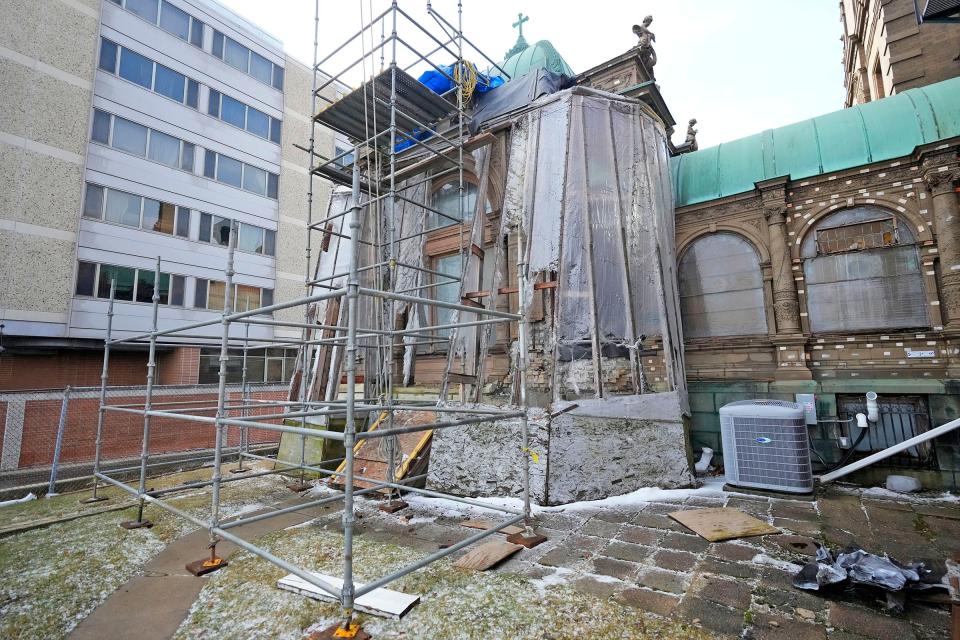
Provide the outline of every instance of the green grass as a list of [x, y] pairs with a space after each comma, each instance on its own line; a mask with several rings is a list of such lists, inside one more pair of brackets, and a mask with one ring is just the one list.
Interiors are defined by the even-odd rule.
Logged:
[[[666, 620], [623, 605], [612, 599], [586, 595], [566, 585], [542, 586], [524, 576], [501, 572], [478, 572], [456, 568], [450, 560], [444, 559], [390, 584], [388, 588], [421, 595], [421, 602], [399, 622], [358, 613], [357, 620], [376, 638], [487, 640], [516, 637], [564, 639], [601, 638], [645, 639], [652, 638], [693, 640], [712, 637], [709, 633], [674, 620]], [[339, 605], [320, 602], [276, 588], [276, 581], [286, 573], [250, 553], [235, 554], [229, 567], [213, 575], [175, 635], [175, 640], [228, 637], [301, 638], [307, 630], [320, 630], [338, 621]], [[314, 525], [269, 534], [257, 541], [266, 548], [299, 565], [332, 575], [341, 575], [340, 534]], [[400, 546], [369, 541], [360, 536], [355, 541], [357, 580], [362, 582], [387, 574], [419, 558], [422, 554]]]
[[[0, 539], [0, 638], [62, 638], [118, 587], [135, 574], [169, 543], [197, 528], [190, 523], [148, 504], [145, 516], [156, 524], [153, 528], [128, 531], [119, 527], [118, 522], [136, 518], [135, 508], [89, 516], [28, 531]], [[222, 512], [227, 514], [255, 501], [277, 502], [290, 496], [279, 478], [267, 477], [225, 485], [222, 491]], [[5, 507], [2, 515], [6, 518], [9, 508], [18, 523], [77, 512], [79, 508], [101, 508], [106, 502], [83, 507], [77, 502], [90, 492], [82, 492]], [[172, 505], [205, 519], [209, 510], [209, 489], [197, 489], [170, 499]], [[209, 478], [210, 469], [152, 479], [150, 487], [170, 486], [194, 478]], [[110, 496], [112, 501], [129, 499], [117, 489], [108, 489], [102, 493]]]

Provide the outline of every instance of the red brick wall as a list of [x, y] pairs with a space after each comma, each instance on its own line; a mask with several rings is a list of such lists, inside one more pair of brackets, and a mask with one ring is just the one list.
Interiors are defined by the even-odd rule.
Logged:
[[158, 384], [169, 385], [197, 384], [198, 380], [200, 351], [200, 347], [179, 347], [170, 352], [162, 354], [158, 357]]
[[[67, 386], [99, 386], [102, 369], [102, 351], [63, 350], [54, 353], [33, 355], [11, 354], [0, 357], [0, 391], [39, 389], [61, 389]], [[143, 385], [146, 381], [147, 354], [143, 352], [131, 352], [113, 351], [110, 358], [109, 381], [110, 385]]]
[[0, 448], [2, 448], [3, 440], [5, 429], [7, 406], [6, 402], [0, 402]]
[[[48, 465], [52, 461], [62, 400], [58, 398], [32, 400], [28, 398], [25, 407], [19, 467]], [[94, 456], [99, 403], [98, 397], [71, 397], [61, 452], [61, 463], [91, 461]], [[215, 431], [211, 424], [155, 416], [151, 421], [150, 454], [167, 453], [214, 447]], [[142, 447], [143, 415], [107, 410], [103, 430], [102, 460], [140, 456]], [[205, 390], [199, 393], [186, 390], [181, 394], [154, 396], [154, 408], [159, 410], [190, 407], [210, 407], [206, 410], [191, 411], [195, 415], [214, 416], [216, 404], [216, 390]], [[144, 398], [142, 388], [124, 396], [113, 390], [107, 401], [109, 405], [143, 404]], [[266, 430], [252, 429], [249, 436], [250, 444], [278, 442], [280, 433]], [[250, 397], [266, 400], [286, 400], [286, 390], [254, 392]], [[239, 428], [232, 427], [227, 430], [227, 446], [239, 445]], [[263, 415], [280, 411], [275, 407], [248, 410], [248, 415]], [[2, 439], [6, 403], [0, 402], [0, 444]], [[230, 402], [239, 404], [240, 392], [230, 393]], [[229, 417], [239, 417], [239, 410], [232, 410]], [[166, 402], [191, 404], [162, 404]]]

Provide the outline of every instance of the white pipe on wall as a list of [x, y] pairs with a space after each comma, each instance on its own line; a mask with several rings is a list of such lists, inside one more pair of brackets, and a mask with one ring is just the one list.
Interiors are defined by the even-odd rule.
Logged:
[[946, 434], [960, 427], [960, 419], [956, 419], [943, 425], [882, 450], [864, 458], [823, 475], [818, 478], [820, 483], [830, 482], [920, 444]]
[[867, 419], [871, 422], [876, 423], [879, 418], [879, 409], [876, 392], [871, 391], [866, 393], [866, 397]]

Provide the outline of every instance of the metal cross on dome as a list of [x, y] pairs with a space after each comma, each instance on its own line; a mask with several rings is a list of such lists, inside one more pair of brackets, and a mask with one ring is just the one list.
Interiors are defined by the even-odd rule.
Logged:
[[513, 27], [518, 28], [519, 32], [519, 37], [522, 37], [522, 31], [523, 23], [529, 21], [529, 16], [523, 16], [522, 12], [518, 14], [518, 21], [512, 24]]

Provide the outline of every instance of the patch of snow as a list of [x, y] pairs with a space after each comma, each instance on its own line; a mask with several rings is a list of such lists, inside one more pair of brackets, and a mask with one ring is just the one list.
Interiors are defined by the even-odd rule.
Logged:
[[870, 487], [862, 490], [861, 495], [865, 497], [894, 499], [900, 501], [906, 501], [918, 503], [929, 502], [943, 502], [960, 503], [960, 496], [947, 492], [936, 494], [927, 493], [907, 495], [887, 489], [883, 487]]
[[223, 515], [232, 516], [241, 516], [266, 509], [270, 508], [270, 506], [259, 502], [252, 503], [244, 504], [234, 509], [225, 509], [226, 513]]
[[0, 501], [0, 507], [2, 507], [16, 504], [20, 504], [34, 500], [36, 500], [36, 495], [31, 492], [25, 496], [21, 498], [8, 500], [4, 501]]
[[552, 586], [569, 584], [570, 580], [578, 575], [575, 571], [567, 568], [558, 567], [552, 573], [537, 579], [530, 580], [531, 585], [535, 587], [540, 594], [544, 595], [547, 589]]
[[[592, 501], [575, 502], [562, 505], [545, 507], [533, 504], [531, 510], [533, 514], [545, 513], [572, 512], [605, 508], [639, 508], [650, 502], [680, 502], [692, 496], [720, 498], [739, 494], [722, 489], [726, 479], [722, 477], [712, 477], [704, 479], [701, 487], [682, 489], [662, 489], [655, 487], [642, 488], [630, 493]], [[453, 517], [462, 517], [465, 513], [478, 512], [484, 507], [470, 505], [447, 499], [411, 495], [406, 498], [408, 503], [429, 509], [444, 516]], [[477, 497], [472, 499], [492, 510], [507, 509], [522, 511], [523, 505], [521, 499], [506, 497]]]

